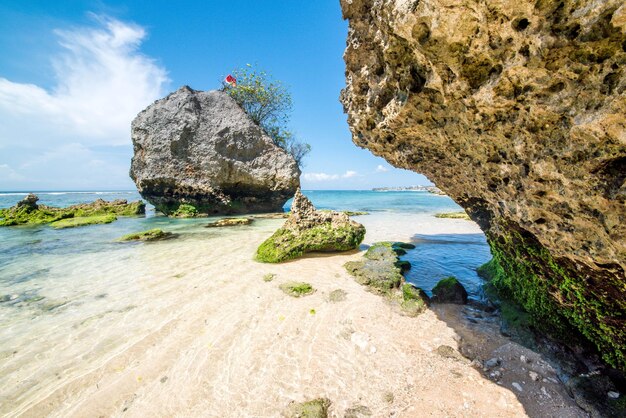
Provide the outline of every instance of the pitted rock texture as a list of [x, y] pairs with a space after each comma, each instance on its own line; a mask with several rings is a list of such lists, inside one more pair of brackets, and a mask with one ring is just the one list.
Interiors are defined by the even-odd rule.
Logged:
[[498, 274], [494, 284], [519, 301], [534, 315], [536, 322], [568, 336], [576, 329], [596, 344], [608, 362], [626, 370], [626, 91], [626, 6], [622, 0], [504, 0], [479, 2], [467, 0], [341, 0], [344, 17], [349, 20], [349, 35], [345, 54], [347, 86], [341, 96], [355, 142], [396, 166], [424, 173], [466, 210], [488, 235]]
[[294, 159], [270, 139], [226, 93], [218, 91], [201, 92], [185, 86], [163, 99], [157, 101], [141, 112], [132, 123], [132, 137], [134, 149], [130, 175], [135, 182], [141, 195], [163, 213], [172, 214], [182, 204], [192, 205], [201, 213], [236, 213], [282, 211], [282, 206], [293, 194], [299, 185], [300, 171]]

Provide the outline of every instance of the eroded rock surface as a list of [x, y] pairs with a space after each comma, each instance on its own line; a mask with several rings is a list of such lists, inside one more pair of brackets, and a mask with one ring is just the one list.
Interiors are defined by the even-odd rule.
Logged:
[[355, 142], [399, 167], [424, 173], [467, 211], [486, 233], [497, 266], [494, 284], [533, 313], [536, 324], [564, 336], [576, 329], [596, 344], [608, 362], [626, 370], [626, 121], [626, 5], [620, 0], [504, 0], [496, 2], [437, 0], [405, 1], [341, 0], [342, 9], [350, 27], [345, 57], [347, 86], [341, 96]]
[[299, 186], [300, 171], [293, 157], [276, 145], [271, 140], [226, 93], [218, 91], [197, 91], [185, 86], [163, 99], [157, 101], [141, 112], [132, 123], [132, 136], [134, 151], [130, 174], [142, 196], [162, 212], [173, 215], [181, 205], [193, 206], [199, 214], [216, 213], [278, 212]]

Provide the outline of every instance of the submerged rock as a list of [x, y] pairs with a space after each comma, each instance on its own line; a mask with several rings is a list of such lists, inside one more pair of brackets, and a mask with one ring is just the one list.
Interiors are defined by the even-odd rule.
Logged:
[[141, 111], [132, 123], [132, 136], [134, 151], [130, 174], [142, 196], [162, 212], [169, 215], [175, 213], [181, 205], [190, 205], [200, 214], [262, 212], [279, 211], [287, 200], [292, 196], [299, 184], [300, 171], [294, 158], [272, 142], [260, 127], [256, 125], [228, 94], [220, 91], [197, 91], [185, 86]]
[[346, 214], [332, 211], [317, 211], [310, 201], [298, 189], [295, 194], [290, 214], [284, 225], [269, 238], [259, 246], [255, 257], [258, 261], [276, 263], [299, 257], [306, 253], [313, 252], [328, 252], [347, 251], [357, 248], [364, 238], [365, 228], [360, 224], [351, 220]]
[[290, 296], [298, 298], [299, 297], [308, 295], [314, 293], [315, 291], [311, 284], [304, 282], [288, 282], [280, 285], [279, 284], [279, 288], [286, 294]]
[[438, 303], [444, 303], [465, 304], [467, 303], [468, 295], [466, 290], [460, 282], [454, 277], [449, 277], [439, 281], [432, 291], [433, 295], [432, 301]]
[[107, 224], [115, 221], [118, 217], [113, 214], [107, 214], [103, 215], [99, 215], [79, 217], [68, 218], [56, 221], [49, 225], [56, 229], [61, 229], [78, 227], [83, 226], [99, 224]]
[[238, 226], [245, 225], [249, 225], [254, 221], [249, 218], [225, 218], [208, 224], [205, 226], [209, 228], [216, 227]]
[[330, 400], [326, 398], [318, 398], [312, 400], [299, 403], [293, 402], [289, 405], [287, 412], [283, 415], [287, 418], [328, 418], [328, 410], [331, 404]]
[[403, 262], [398, 257], [400, 250], [404, 252], [401, 246], [410, 248], [412, 244], [381, 242], [370, 246], [361, 260], [347, 262], [344, 266], [348, 273], [352, 275], [358, 283], [366, 286], [369, 291], [385, 296], [392, 305], [398, 308], [401, 314], [409, 316], [416, 316], [427, 308], [430, 299], [423, 290], [405, 282], [402, 274], [405, 269]]
[[81, 218], [80, 220], [55, 223], [55, 227], [60, 228], [64, 227], [88, 225], [96, 223], [108, 223], [114, 221], [117, 216], [133, 216], [145, 213], [145, 204], [141, 201], [129, 202], [121, 199], [110, 201], [98, 199], [94, 202], [74, 205], [64, 208], [60, 208], [37, 204], [38, 197], [30, 193], [27, 197], [9, 209], [0, 209], [0, 226], [27, 225], [34, 225], [52, 223], [71, 218]]
[[120, 238], [118, 241], [152, 241], [168, 239], [175, 237], [173, 233], [169, 232], [165, 232], [160, 229], [157, 228], [149, 230], [135, 233], [128, 234]]
[[347, 85], [341, 96], [355, 143], [399, 167], [423, 173], [466, 210], [485, 232], [498, 268], [492, 283], [504, 293], [512, 296], [531, 313], [534, 326], [569, 341], [574, 327], [596, 345], [607, 362], [626, 371], [626, 126], [623, 119], [626, 114], [626, 7], [623, 0], [581, 0], [577, 1], [511, 0], [492, 2], [424, 0], [418, 1], [341, 0], [343, 15], [350, 23], [345, 59]]

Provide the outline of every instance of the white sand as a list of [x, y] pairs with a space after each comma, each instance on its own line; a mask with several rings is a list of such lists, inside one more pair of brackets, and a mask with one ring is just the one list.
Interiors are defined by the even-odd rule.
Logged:
[[[322, 396], [332, 400], [331, 416], [342, 417], [346, 409], [360, 404], [369, 408], [375, 417], [471, 416], [518, 417], [526, 414], [513, 392], [486, 379], [465, 362], [443, 358], [433, 351], [440, 345], [458, 346], [456, 333], [430, 310], [414, 319], [398, 315], [378, 296], [368, 293], [341, 268], [346, 261], [360, 257], [358, 253], [309, 258], [279, 265], [258, 264], [251, 259], [255, 249], [282, 221], [265, 220], [219, 241], [202, 239], [201, 233], [191, 238], [138, 246], [133, 258], [112, 266], [106, 276], [125, 275], [111, 285], [108, 297], [94, 302], [94, 315], [88, 320], [69, 309], [62, 312], [64, 322], [39, 329], [38, 337], [15, 354], [5, 353], [0, 363], [0, 415], [20, 416], [245, 417], [279, 417], [290, 401], [302, 401]], [[358, 217], [368, 228], [367, 244], [379, 240], [405, 240], [415, 233], [479, 232], [477, 226], [464, 220], [436, 220], [432, 217], [394, 214]], [[310, 282], [317, 291], [312, 295], [297, 299], [285, 295], [277, 288], [281, 283], [293, 280]], [[345, 301], [332, 303], [325, 300], [329, 292], [341, 288], [348, 293]], [[271, 283], [262, 281], [266, 272], [278, 275]], [[96, 311], [97, 304], [106, 304], [107, 310]]]

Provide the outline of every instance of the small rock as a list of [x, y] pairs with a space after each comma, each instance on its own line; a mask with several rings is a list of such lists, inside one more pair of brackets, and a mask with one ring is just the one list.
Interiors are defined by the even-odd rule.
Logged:
[[522, 386], [518, 383], [517, 382], [513, 382], [512, 385], [517, 391], [522, 392], [523, 392]]
[[477, 359], [473, 359], [471, 363], [471, 366], [477, 368], [483, 368], [483, 365], [481, 361]]
[[501, 372], [496, 370], [489, 375], [492, 379], [497, 380], [501, 379], [502, 375], [502, 373]]
[[546, 388], [542, 386], [541, 389], [542, 394], [548, 398], [552, 398], [550, 394], [548, 392]]
[[520, 361], [523, 363], [530, 363], [531, 361], [526, 356], [522, 355], [520, 357]]
[[530, 378], [534, 381], [538, 381], [540, 378], [539, 374], [533, 371], [530, 371], [529, 374]]
[[608, 398], [613, 399], [618, 399], [620, 397], [620, 393], [615, 391], [609, 391], [607, 394]]
[[485, 368], [489, 369], [492, 368], [493, 368], [501, 364], [501, 359], [495, 358], [491, 358], [484, 363]]

